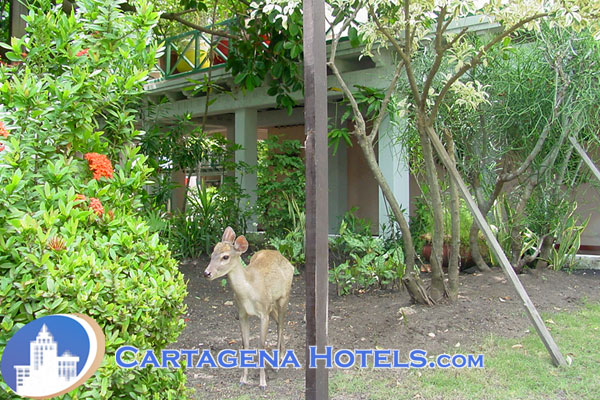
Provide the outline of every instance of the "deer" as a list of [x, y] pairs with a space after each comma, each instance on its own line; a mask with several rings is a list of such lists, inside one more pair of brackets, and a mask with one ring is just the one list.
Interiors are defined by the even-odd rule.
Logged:
[[[243, 349], [249, 349], [249, 316], [256, 316], [260, 318], [260, 348], [264, 350], [270, 317], [275, 320], [278, 330], [277, 348], [280, 356], [284, 353], [284, 339], [283, 334], [294, 271], [294, 266], [277, 250], [262, 250], [255, 253], [245, 269], [242, 265], [240, 256], [248, 250], [248, 243], [244, 235], [237, 237], [232, 227], [227, 227], [224, 232], [221, 241], [215, 245], [209, 264], [204, 272], [204, 277], [211, 281], [226, 275], [232, 289], [239, 316]], [[264, 368], [260, 368], [260, 388], [266, 390], [266, 376]], [[240, 385], [249, 385], [247, 368], [243, 368]]]

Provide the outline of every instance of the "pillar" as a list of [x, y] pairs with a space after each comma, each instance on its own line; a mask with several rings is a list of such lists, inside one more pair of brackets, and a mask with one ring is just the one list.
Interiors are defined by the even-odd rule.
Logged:
[[[235, 110], [235, 118], [234, 131], [235, 143], [241, 145], [243, 148], [235, 152], [235, 161], [245, 163], [253, 167], [257, 165], [257, 110], [247, 108]], [[248, 174], [243, 174], [239, 171], [236, 171], [236, 177], [245, 193], [249, 195], [248, 202], [248, 206], [254, 206], [256, 202], [256, 192], [257, 182], [256, 171]], [[248, 229], [251, 231], [255, 230], [255, 226], [252, 223], [252, 221], [248, 221]]]
[[[410, 196], [409, 189], [409, 180], [410, 174], [407, 156], [404, 149], [396, 140], [399, 133], [397, 128], [387, 116], [381, 123], [379, 131], [378, 154], [378, 159], [380, 167], [385, 178], [392, 190], [397, 200], [404, 211], [405, 217], [408, 217]], [[379, 188], [379, 230], [381, 234], [383, 224], [389, 226], [389, 215], [392, 214], [391, 209], [384, 198], [382, 191]]]

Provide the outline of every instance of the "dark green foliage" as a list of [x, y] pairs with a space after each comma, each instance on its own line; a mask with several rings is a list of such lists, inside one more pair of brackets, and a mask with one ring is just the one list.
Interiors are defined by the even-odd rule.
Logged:
[[244, 89], [250, 91], [262, 85], [265, 81], [269, 82], [268, 94], [275, 97], [278, 106], [285, 109], [290, 113], [296, 102], [291, 97], [292, 93], [300, 91], [303, 87], [302, 70], [298, 67], [302, 64], [303, 49], [301, 4], [288, 15], [283, 15], [281, 7], [276, 7], [267, 12], [263, 11], [261, 3], [252, 3], [247, 11], [252, 16], [241, 23], [231, 24], [231, 32], [246, 39], [242, 41], [237, 41], [230, 46], [227, 64], [227, 68], [235, 78], [234, 82]]
[[303, 160], [300, 156], [301, 144], [296, 140], [280, 140], [276, 135], [258, 143], [257, 188], [257, 194], [256, 213], [260, 229], [264, 230], [268, 237], [283, 237], [290, 231], [295, 230], [294, 213], [290, 211], [290, 201], [294, 201], [299, 209], [304, 209], [305, 201], [305, 168]]
[[[157, 229], [168, 242], [173, 255], [178, 258], [193, 258], [205, 254], [210, 254], [212, 247], [218, 240], [226, 227], [230, 226], [242, 234], [246, 231], [246, 223], [252, 211], [245, 203], [247, 196], [233, 175], [235, 171], [248, 171], [244, 165], [234, 162], [234, 153], [241, 147], [229, 141], [219, 134], [208, 135], [200, 127], [194, 126], [189, 117], [185, 117], [173, 126], [165, 127], [153, 125], [143, 139], [141, 145], [142, 151], [150, 157], [150, 162], [154, 167], [153, 184], [145, 201], [149, 210], [164, 210], [157, 215], [153, 212]], [[190, 187], [187, 178], [185, 210], [175, 210], [170, 217], [164, 211], [174, 189], [178, 187], [177, 183], [172, 181], [173, 172], [179, 170], [186, 171], [186, 175], [197, 172], [198, 165], [214, 169], [216, 175], [221, 175], [222, 181], [218, 187], [207, 187], [200, 180], [196, 180], [196, 185]]]
[[404, 255], [400, 244], [395, 241], [386, 241], [381, 237], [372, 236], [370, 226], [367, 222], [354, 216], [352, 209], [345, 216], [340, 226], [339, 235], [334, 238], [330, 239], [330, 265], [329, 278], [330, 282], [336, 284], [338, 295], [367, 290], [374, 287], [383, 288], [397, 286], [405, 272]]
[[306, 221], [305, 216], [305, 210], [300, 208], [297, 202], [293, 199], [284, 194], [288, 207], [288, 213], [292, 221], [292, 228], [282, 237], [271, 237], [268, 242], [270, 246], [279, 251], [286, 257], [295, 268], [295, 274], [299, 272], [298, 267], [305, 265], [305, 236], [306, 232], [305, 225]]

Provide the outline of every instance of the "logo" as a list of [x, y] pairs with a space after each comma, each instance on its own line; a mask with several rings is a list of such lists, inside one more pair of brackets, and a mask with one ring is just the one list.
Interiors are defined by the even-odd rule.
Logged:
[[4, 381], [17, 395], [38, 399], [45, 399], [64, 394], [78, 387], [91, 377], [98, 368], [104, 356], [105, 344], [104, 334], [98, 324], [90, 317], [80, 314], [61, 314], [42, 317], [30, 322], [17, 331], [8, 342], [2, 356], [0, 367]]

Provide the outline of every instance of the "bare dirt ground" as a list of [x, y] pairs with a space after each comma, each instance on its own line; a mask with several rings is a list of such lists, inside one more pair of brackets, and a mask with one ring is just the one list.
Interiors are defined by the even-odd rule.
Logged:
[[[462, 274], [458, 301], [433, 307], [411, 305], [409, 297], [405, 290], [374, 291], [359, 295], [337, 296], [334, 287], [330, 286], [329, 325], [329, 342], [335, 349], [346, 348], [352, 349], [365, 348], [399, 349], [402, 355], [415, 348], [424, 349], [431, 354], [442, 353], [459, 343], [462, 349], [478, 343], [491, 334], [507, 337], [517, 337], [526, 334], [530, 325], [516, 293], [498, 268], [489, 274]], [[180, 268], [188, 282], [187, 313], [187, 326], [174, 347], [192, 349], [210, 349], [213, 355], [223, 349], [237, 349], [241, 347], [241, 337], [231, 287], [221, 287], [219, 280], [210, 282], [202, 278], [202, 273], [207, 264], [207, 258], [181, 264]], [[258, 370], [250, 371], [252, 386], [239, 387], [240, 370], [236, 369], [203, 369], [188, 369], [188, 386], [195, 390], [196, 398], [212, 400], [243, 396], [249, 399], [302, 399], [304, 395], [304, 369], [283, 369], [277, 372], [267, 370], [268, 388], [262, 392], [258, 387]], [[585, 302], [600, 302], [600, 271], [581, 271], [572, 274], [545, 270], [538, 275], [522, 274], [520, 278], [536, 307], [542, 312], [566, 311], [581, 307]], [[294, 279], [285, 337], [287, 349], [293, 349], [304, 367], [305, 332], [304, 313], [305, 301], [304, 278], [301, 274]], [[258, 321], [254, 317], [251, 326], [251, 347], [258, 344]], [[276, 324], [271, 322], [267, 345], [273, 349], [276, 344]]]

